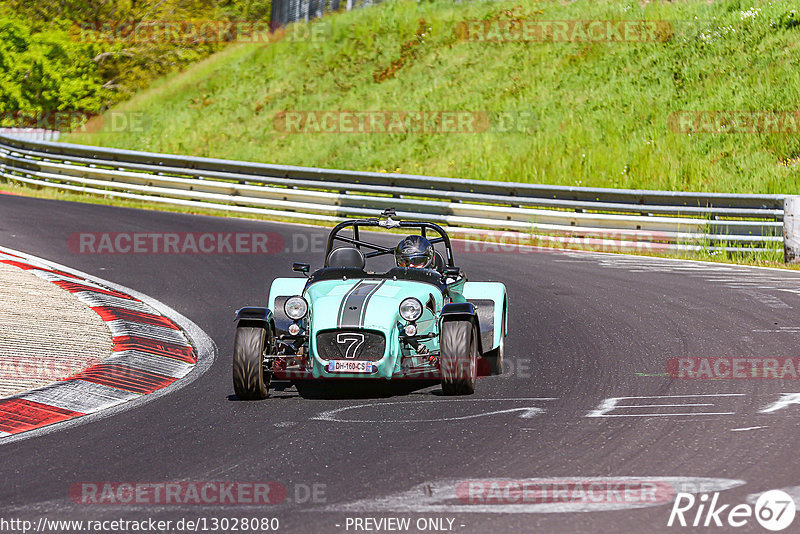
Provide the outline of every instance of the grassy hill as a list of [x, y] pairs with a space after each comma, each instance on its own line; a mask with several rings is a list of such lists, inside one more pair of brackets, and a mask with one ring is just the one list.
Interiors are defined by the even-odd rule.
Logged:
[[[603, 0], [454, 3], [450, 1], [391, 0], [377, 7], [335, 15], [289, 32], [294, 37], [271, 43], [234, 45], [179, 74], [169, 76], [114, 110], [144, 117], [142, 130], [110, 132], [109, 121], [100, 133], [70, 135], [68, 141], [145, 150], [287, 164], [573, 185], [737, 192], [796, 193], [800, 190], [800, 122], [797, 115], [781, 114], [780, 133], [688, 133], [676, 130], [676, 111], [796, 112], [800, 107], [800, 16], [791, 3], [730, 0], [639, 3], [632, 0]], [[282, 112], [295, 111], [464, 111], [489, 120], [488, 129], [463, 133], [295, 133], [282, 131]], [[494, 30], [527, 21], [622, 20], [662, 20], [656, 42], [488, 42], [469, 39], [461, 22], [481, 20]], [[694, 128], [715, 129], [721, 126], [705, 119], [689, 121]]]

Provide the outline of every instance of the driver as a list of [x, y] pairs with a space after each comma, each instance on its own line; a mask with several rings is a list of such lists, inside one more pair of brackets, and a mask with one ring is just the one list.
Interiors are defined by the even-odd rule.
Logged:
[[424, 237], [417, 235], [410, 235], [401, 240], [394, 251], [397, 267], [426, 268], [433, 268], [435, 262], [433, 245]]

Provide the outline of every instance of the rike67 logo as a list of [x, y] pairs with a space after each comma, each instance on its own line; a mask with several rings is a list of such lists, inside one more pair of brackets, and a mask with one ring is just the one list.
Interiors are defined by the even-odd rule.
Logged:
[[715, 492], [710, 498], [708, 494], [700, 494], [699, 497], [689, 493], [678, 493], [673, 504], [667, 526], [717, 527], [738, 528], [747, 525], [754, 519], [764, 528], [771, 531], [781, 531], [789, 527], [795, 518], [796, 508], [793, 498], [785, 492], [780, 490], [770, 490], [758, 496], [754, 505], [746, 504], [740, 504], [733, 506], [719, 503], [720, 492]]

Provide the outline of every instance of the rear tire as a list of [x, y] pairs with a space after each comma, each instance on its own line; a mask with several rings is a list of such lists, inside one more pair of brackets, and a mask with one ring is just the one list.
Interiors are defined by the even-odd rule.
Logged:
[[484, 357], [489, 363], [491, 375], [499, 375], [503, 373], [504, 367], [504, 350], [506, 331], [506, 311], [504, 307], [501, 322], [500, 340], [498, 347], [486, 353]]
[[242, 400], [258, 400], [267, 398], [271, 374], [264, 371], [264, 351], [271, 343], [266, 329], [262, 327], [237, 327], [235, 336], [233, 360], [233, 383], [236, 396]]
[[477, 376], [477, 364], [478, 354], [476, 329], [471, 321], [457, 320], [445, 320], [442, 324], [440, 336], [440, 363], [442, 378], [441, 384], [443, 393], [447, 395], [468, 395], [474, 393]]

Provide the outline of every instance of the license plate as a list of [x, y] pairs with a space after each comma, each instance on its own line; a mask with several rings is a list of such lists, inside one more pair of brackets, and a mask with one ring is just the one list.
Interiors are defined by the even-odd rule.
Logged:
[[326, 369], [330, 372], [364, 373], [370, 373], [374, 370], [372, 366], [373, 362], [369, 361], [359, 361], [337, 360], [330, 360]]

